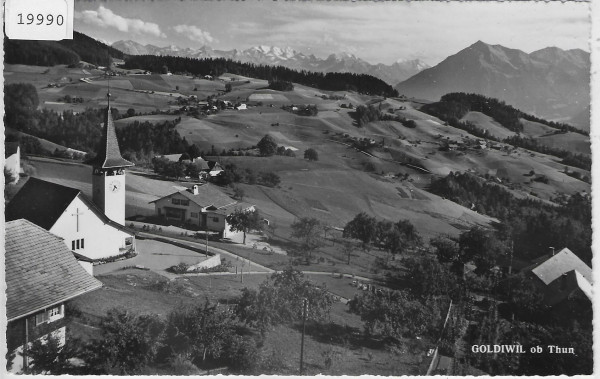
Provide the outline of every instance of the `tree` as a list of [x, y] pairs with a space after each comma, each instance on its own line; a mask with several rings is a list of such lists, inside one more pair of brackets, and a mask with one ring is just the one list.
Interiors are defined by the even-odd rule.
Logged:
[[204, 363], [209, 359], [218, 359], [224, 354], [227, 343], [234, 331], [235, 325], [232, 311], [224, 307], [220, 307], [207, 299], [203, 304], [192, 307], [181, 307], [171, 312], [167, 319], [163, 342], [167, 347], [170, 356], [183, 356], [198, 364]]
[[356, 247], [355, 243], [350, 240], [344, 239], [341, 243], [341, 250], [343, 254], [347, 257], [347, 264], [350, 265], [350, 261], [352, 253], [355, 251]]
[[27, 356], [29, 360], [29, 364], [26, 373], [29, 374], [49, 374], [54, 375], [73, 374], [77, 372], [77, 368], [72, 365], [70, 360], [78, 355], [78, 351], [80, 344], [78, 340], [71, 340], [63, 345], [58, 337], [51, 333], [40, 339], [36, 339], [27, 350]]
[[240, 200], [241, 201], [242, 201], [245, 195], [245, 192], [242, 187], [236, 186], [233, 188], [234, 196], [235, 198]]
[[135, 109], [131, 108], [129, 108], [126, 113], [127, 117], [131, 117], [135, 116]]
[[187, 152], [190, 157], [192, 160], [196, 158], [201, 156], [201, 152], [199, 148], [196, 144], [191, 144], [193, 145], [190, 145]]
[[291, 237], [302, 240], [302, 250], [305, 251], [307, 260], [311, 257], [312, 251], [320, 245], [319, 236], [322, 229], [322, 225], [320, 221], [315, 218], [304, 217], [297, 220], [292, 223], [291, 228], [292, 230]]
[[467, 263], [473, 260], [477, 267], [477, 272], [482, 273], [486, 272], [495, 265], [499, 256], [505, 253], [506, 248], [500, 240], [496, 238], [492, 232], [479, 227], [475, 227], [463, 233], [459, 236], [459, 255], [458, 259], [461, 264]]
[[439, 262], [442, 263], [454, 262], [458, 260], [459, 247], [456, 241], [455, 241], [449, 237], [439, 236], [430, 239], [430, 245], [435, 248], [436, 255]]
[[304, 151], [304, 158], [309, 160], [310, 161], [318, 161], [318, 155], [317, 151], [311, 148], [308, 149]]
[[228, 224], [230, 225], [230, 231], [239, 231], [243, 232], [243, 245], [246, 241], [246, 233], [250, 230], [258, 230], [262, 229], [263, 224], [261, 215], [257, 209], [250, 211], [246, 210], [236, 209], [232, 214], [228, 215], [226, 219]]
[[275, 154], [277, 148], [277, 144], [271, 136], [267, 134], [258, 142], [257, 146], [259, 150], [261, 156], [271, 156]]
[[201, 171], [197, 164], [191, 163], [190, 163], [186, 165], [186, 174], [190, 177], [197, 180], [199, 178]]
[[376, 235], [377, 220], [373, 216], [369, 216], [364, 212], [360, 212], [362, 213], [357, 214], [354, 219], [347, 223], [344, 229], [343, 233], [343, 237], [349, 237], [359, 239], [363, 245], [363, 249], [367, 249], [368, 245], [375, 239]]
[[232, 85], [230, 83], [226, 83], [225, 86], [225, 92], [231, 92], [232, 90]]
[[137, 373], [149, 362], [153, 362], [155, 357], [164, 328], [164, 322], [155, 315], [134, 315], [127, 311], [118, 309], [112, 309], [101, 319], [101, 328], [103, 332], [103, 338], [92, 342], [86, 349], [88, 355], [85, 360], [89, 366], [108, 373], [115, 368], [120, 375], [129, 375]]
[[241, 321], [260, 330], [263, 336], [270, 327], [285, 323], [301, 320], [302, 316], [303, 300], [308, 301], [308, 307], [307, 320], [324, 321], [328, 319], [333, 301], [331, 294], [327, 291], [324, 284], [318, 287], [304, 277], [302, 273], [289, 267], [282, 272], [273, 274], [259, 286], [258, 290], [245, 288], [236, 302], [236, 314]]

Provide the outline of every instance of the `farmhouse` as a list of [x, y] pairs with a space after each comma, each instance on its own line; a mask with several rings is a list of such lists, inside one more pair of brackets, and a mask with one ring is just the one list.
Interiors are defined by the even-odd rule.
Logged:
[[225, 195], [215, 187], [207, 183], [200, 185], [194, 185], [189, 189], [176, 192], [151, 202], [155, 204], [155, 211], [157, 216], [171, 222], [193, 226], [203, 230], [218, 232], [223, 239], [230, 235], [229, 225], [227, 224], [226, 217], [237, 209], [247, 210], [250, 211], [254, 210], [254, 205], [243, 203], [239, 203]]
[[566, 300], [574, 300], [579, 299], [592, 301], [592, 286], [593, 282], [592, 269], [588, 266], [578, 257], [567, 248], [563, 248], [559, 253], [548, 256], [541, 257], [531, 266], [523, 270], [532, 278], [544, 296], [544, 303], [549, 306], [554, 306]]
[[9, 172], [13, 180], [11, 184], [17, 183], [19, 179], [19, 176], [22, 171], [20, 160], [20, 147], [18, 142], [5, 142], [5, 171]]
[[67, 247], [84, 257], [97, 262], [107, 258], [135, 252], [135, 237], [134, 233], [120, 224], [112, 220], [84, 195], [79, 190], [31, 177], [6, 207], [6, 217], [8, 221], [20, 219], [25, 219], [62, 238]]
[[6, 341], [9, 354], [14, 353], [11, 372], [18, 373], [27, 368], [28, 360], [25, 346], [30, 346], [33, 341], [44, 338], [51, 334], [64, 345], [66, 337], [65, 302], [101, 287], [101, 283], [90, 275], [80, 266], [70, 250], [66, 247], [61, 239], [44, 229], [26, 220], [20, 219], [6, 223], [5, 254], [6, 303], [7, 323]]

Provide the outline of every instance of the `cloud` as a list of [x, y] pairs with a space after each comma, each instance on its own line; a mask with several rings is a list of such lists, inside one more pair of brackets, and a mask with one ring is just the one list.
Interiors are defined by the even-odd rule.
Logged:
[[210, 34], [209, 32], [204, 31], [197, 27], [192, 25], [187, 25], [183, 24], [181, 25], [177, 25], [172, 28], [176, 33], [181, 34], [193, 41], [198, 42], [202, 44], [208, 44], [214, 42], [215, 40]]
[[146, 22], [139, 19], [127, 18], [117, 15], [112, 11], [100, 5], [97, 11], [89, 10], [79, 12], [75, 12], [75, 18], [87, 24], [98, 26], [102, 28], [114, 28], [122, 32], [144, 35], [149, 35], [157, 37], [166, 37], [165, 34], [161, 32], [160, 27], [156, 23]]

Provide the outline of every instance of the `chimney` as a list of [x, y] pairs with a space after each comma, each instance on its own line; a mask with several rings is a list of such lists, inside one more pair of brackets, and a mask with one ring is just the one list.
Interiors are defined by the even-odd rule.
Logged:
[[198, 185], [193, 185], [191, 189], [191, 192], [193, 195], [197, 195], [199, 193], [198, 189]]

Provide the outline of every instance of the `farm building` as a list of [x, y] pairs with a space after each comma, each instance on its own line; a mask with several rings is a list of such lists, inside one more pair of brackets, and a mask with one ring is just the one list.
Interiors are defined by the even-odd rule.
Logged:
[[592, 300], [592, 290], [593, 280], [592, 269], [588, 266], [578, 257], [572, 252], [568, 248], [564, 248], [558, 253], [548, 256], [541, 257], [531, 266], [523, 270], [529, 276], [544, 295], [544, 303], [549, 306], [553, 306], [567, 300], [586, 299]]
[[247, 110], [247, 105], [245, 104], [240, 104], [234, 109], [239, 110]]
[[79, 190], [31, 177], [6, 207], [6, 221], [25, 219], [43, 228], [53, 234], [63, 239], [65, 245], [75, 252], [93, 261], [100, 261], [107, 258], [135, 252], [135, 234], [124, 226], [112, 220]]
[[27, 368], [29, 362], [25, 346], [30, 346], [33, 341], [45, 338], [51, 334], [64, 346], [66, 338], [65, 303], [69, 300], [99, 288], [103, 285], [88, 273], [78, 264], [76, 259], [60, 238], [26, 220], [20, 219], [6, 223], [5, 254], [6, 303], [7, 325], [6, 340], [8, 351], [13, 353], [11, 373], [18, 373]]
[[20, 161], [20, 147], [18, 142], [5, 142], [5, 170], [10, 173], [13, 179], [13, 182], [8, 184], [13, 184], [18, 182], [20, 173], [22, 172]]
[[157, 216], [171, 222], [183, 225], [191, 225], [200, 229], [209, 231], [218, 232], [223, 239], [230, 235], [229, 225], [227, 224], [226, 217], [237, 209], [252, 211], [254, 207], [252, 204], [240, 203], [228, 197], [215, 187], [207, 183], [200, 185], [194, 185], [189, 189], [176, 192], [151, 202], [155, 204], [155, 211]]

